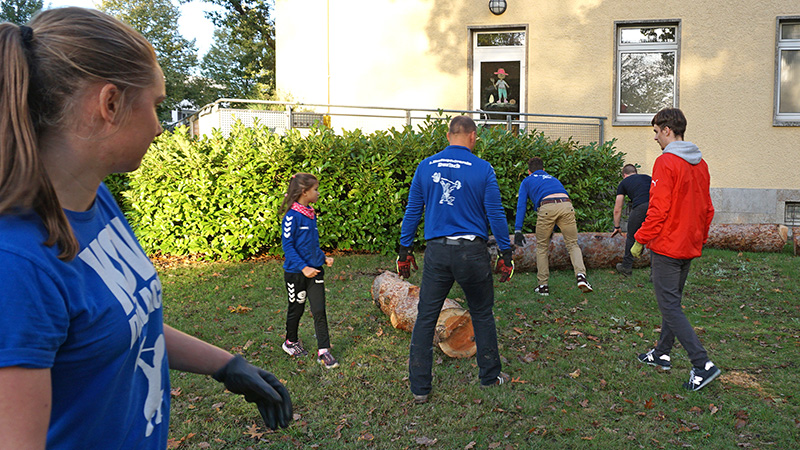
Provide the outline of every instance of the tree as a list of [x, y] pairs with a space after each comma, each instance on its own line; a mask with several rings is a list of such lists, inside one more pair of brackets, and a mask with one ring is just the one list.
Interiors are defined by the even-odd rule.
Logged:
[[30, 21], [34, 14], [43, 9], [43, 0], [4, 0], [0, 2], [0, 22], [10, 22], [18, 25], [22, 25]]
[[190, 74], [197, 65], [197, 50], [194, 40], [187, 40], [178, 33], [178, 20], [181, 11], [168, 0], [103, 0], [99, 9], [127, 23], [142, 34], [153, 46], [165, 77], [167, 98], [158, 109], [162, 121], [169, 121], [171, 112], [180, 101], [187, 100], [198, 106], [201, 100], [199, 90], [194, 88]]
[[208, 17], [217, 28], [215, 32], [215, 42], [203, 60], [202, 67], [203, 74], [214, 81], [221, 96], [255, 98], [266, 98], [274, 91], [275, 81], [275, 53], [274, 20], [270, 17], [272, 1], [266, 0], [205, 0], [206, 2], [222, 7], [224, 11], [208, 13]]

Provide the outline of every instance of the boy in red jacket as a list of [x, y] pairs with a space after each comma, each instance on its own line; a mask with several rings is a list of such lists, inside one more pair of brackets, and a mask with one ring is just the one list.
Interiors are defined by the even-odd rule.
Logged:
[[667, 108], [658, 112], [651, 121], [655, 137], [663, 152], [654, 163], [647, 216], [641, 227], [635, 234], [635, 242], [630, 252], [637, 258], [645, 245], [650, 249], [652, 276], [655, 294], [662, 317], [661, 333], [657, 346], [646, 353], [638, 355], [639, 361], [666, 370], [670, 369], [670, 352], [676, 338], [686, 350], [693, 366], [689, 381], [683, 385], [689, 390], [698, 391], [719, 375], [721, 371], [710, 360], [681, 307], [682, 294], [692, 259], [701, 256], [703, 244], [707, 241], [710, 224], [713, 218], [714, 210], [709, 192], [710, 178], [708, 167], [696, 145], [683, 139], [687, 119], [679, 108]]

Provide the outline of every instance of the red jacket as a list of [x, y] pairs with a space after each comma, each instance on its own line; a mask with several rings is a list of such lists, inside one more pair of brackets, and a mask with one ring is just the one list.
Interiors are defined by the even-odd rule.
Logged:
[[687, 141], [679, 141], [681, 147], [675, 152], [684, 155], [689, 154], [688, 160], [697, 163], [693, 164], [669, 150], [675, 143], [669, 144], [662, 155], [657, 158], [653, 168], [648, 210], [645, 221], [635, 235], [636, 241], [647, 246], [653, 252], [676, 259], [689, 259], [701, 256], [703, 246], [708, 238], [709, 227], [714, 215], [714, 210], [710, 196], [710, 177], [707, 164], [701, 157], [698, 148]]

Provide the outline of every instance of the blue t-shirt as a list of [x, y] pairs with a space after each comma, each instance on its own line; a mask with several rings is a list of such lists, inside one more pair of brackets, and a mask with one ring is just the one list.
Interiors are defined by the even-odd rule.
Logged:
[[100, 185], [94, 205], [86, 212], [65, 212], [80, 245], [79, 255], [67, 263], [58, 259], [58, 248], [42, 245], [48, 236], [37, 214], [0, 215], [0, 319], [0, 367], [50, 368], [52, 381], [52, 408], [47, 440], [47, 449], [165, 449], [167, 440], [170, 399], [169, 374], [162, 320], [162, 288], [154, 267], [139, 245], [128, 224], [105, 185]]
[[527, 207], [527, 201], [530, 199], [534, 206], [534, 210], [537, 210], [543, 198], [551, 194], [562, 193], [568, 195], [566, 190], [560, 181], [556, 178], [548, 174], [543, 170], [537, 170], [524, 179], [521, 184], [519, 189], [515, 225], [515, 231], [522, 231], [525, 216]]
[[316, 219], [312, 219], [297, 211], [290, 209], [285, 215], [282, 221], [282, 247], [285, 255], [284, 270], [290, 273], [301, 273], [303, 268], [307, 266], [319, 269], [325, 263], [325, 253], [320, 249], [319, 236]]
[[489, 225], [501, 251], [511, 248], [508, 227], [494, 170], [489, 163], [476, 156], [466, 147], [450, 145], [440, 152], [423, 160], [417, 168], [410, 187], [408, 202], [401, 228], [400, 244], [407, 247], [411, 246], [424, 210], [425, 218], [424, 236], [426, 240], [449, 236], [475, 235], [487, 240], [487, 216]]
[[633, 208], [642, 204], [649, 202], [649, 192], [652, 180], [649, 175], [641, 174], [635, 174], [625, 177], [620, 183], [617, 190], [617, 195], [627, 195], [631, 201], [631, 207]]

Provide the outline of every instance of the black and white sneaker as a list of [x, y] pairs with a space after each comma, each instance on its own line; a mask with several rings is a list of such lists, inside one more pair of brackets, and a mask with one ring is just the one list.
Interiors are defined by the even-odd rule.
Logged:
[[692, 367], [690, 374], [690, 378], [688, 382], [683, 384], [687, 390], [698, 391], [718, 376], [722, 371], [710, 361], [707, 361], [704, 367]]
[[308, 353], [303, 347], [300, 341], [295, 342], [291, 342], [287, 340], [283, 343], [282, 348], [285, 352], [291, 356], [295, 357], [299, 357], [307, 355]]
[[481, 388], [489, 388], [502, 385], [508, 383], [511, 379], [511, 377], [507, 374], [501, 371], [499, 375], [496, 379], [496, 380], [489, 384], [481, 384]]
[[321, 365], [327, 369], [331, 369], [339, 367], [339, 363], [332, 355], [329, 351], [324, 351], [318, 355], [318, 359], [317, 360]]
[[534, 290], [534, 292], [542, 296], [548, 296], [549, 294], [549, 289], [548, 285], [538, 285]]
[[586, 275], [582, 273], [578, 273], [576, 277], [577, 281], [577, 287], [584, 293], [588, 293], [593, 291], [592, 287], [591, 286], [588, 282], [586, 278]]
[[646, 364], [654, 366], [664, 371], [667, 371], [671, 369], [671, 360], [669, 355], [665, 354], [657, 355], [654, 348], [646, 353], [638, 355], [638, 360]]

